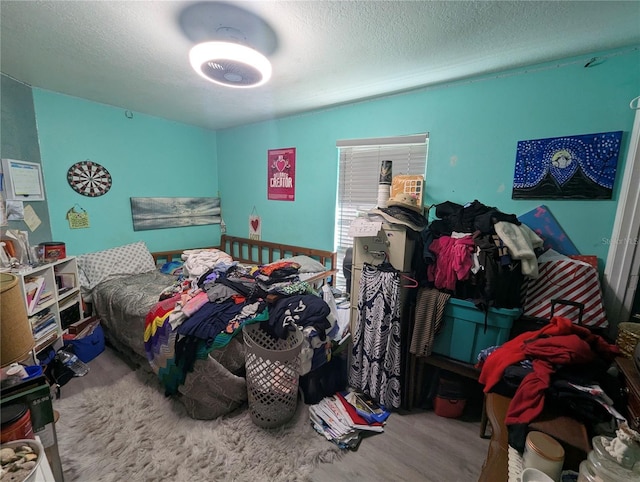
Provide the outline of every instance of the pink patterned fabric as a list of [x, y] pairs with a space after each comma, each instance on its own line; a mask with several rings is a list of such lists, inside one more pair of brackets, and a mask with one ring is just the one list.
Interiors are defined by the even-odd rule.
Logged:
[[436, 262], [428, 267], [428, 279], [434, 283], [435, 288], [454, 291], [456, 286], [456, 281], [466, 280], [469, 276], [470, 270], [473, 264], [472, 255], [475, 249], [475, 245], [473, 239], [469, 236], [461, 238], [453, 238], [446, 235], [436, 239], [429, 245], [429, 249], [436, 255]]

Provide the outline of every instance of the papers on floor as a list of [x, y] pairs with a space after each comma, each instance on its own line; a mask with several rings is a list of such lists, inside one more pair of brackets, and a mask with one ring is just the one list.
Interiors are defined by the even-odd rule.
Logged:
[[354, 392], [343, 392], [323, 399], [317, 404], [309, 406], [310, 419], [315, 430], [326, 438], [342, 448], [356, 449], [365, 433], [380, 433], [384, 431], [384, 426], [390, 413], [362, 394]]

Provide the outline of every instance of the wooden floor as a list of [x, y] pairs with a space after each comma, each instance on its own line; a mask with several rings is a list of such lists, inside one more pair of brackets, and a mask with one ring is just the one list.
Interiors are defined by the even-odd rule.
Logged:
[[[390, 416], [384, 433], [372, 435], [362, 441], [357, 451], [347, 451], [341, 461], [331, 464], [321, 464], [312, 475], [314, 482], [334, 482], [338, 481], [361, 482], [393, 481], [422, 482], [477, 482], [490, 441], [479, 437], [480, 424], [479, 415], [471, 414], [471, 421], [438, 417], [432, 410], [414, 410], [404, 415], [394, 413]], [[108, 347], [103, 353], [89, 363], [90, 371], [86, 376], [73, 379], [62, 388], [62, 397], [72, 397], [89, 388], [110, 385], [135, 368], [122, 360], [117, 353]]]

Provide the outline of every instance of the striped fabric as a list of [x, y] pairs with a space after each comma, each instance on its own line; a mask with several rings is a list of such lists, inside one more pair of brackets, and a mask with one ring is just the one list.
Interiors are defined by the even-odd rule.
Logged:
[[[554, 260], [539, 264], [539, 278], [526, 280], [523, 287], [524, 295], [524, 315], [538, 318], [549, 319], [551, 315], [551, 299], [567, 300], [584, 304], [582, 324], [591, 327], [607, 327], [608, 323], [602, 300], [602, 295], [597, 270], [589, 264], [574, 260]], [[574, 323], [578, 323], [578, 309], [573, 306], [557, 303], [554, 309], [554, 316], [561, 316], [571, 319]]]
[[443, 293], [436, 289], [428, 288], [420, 288], [417, 295], [414, 325], [410, 348], [410, 353], [419, 356], [429, 356], [431, 355], [434, 338], [440, 327], [446, 305], [450, 297], [448, 293]]

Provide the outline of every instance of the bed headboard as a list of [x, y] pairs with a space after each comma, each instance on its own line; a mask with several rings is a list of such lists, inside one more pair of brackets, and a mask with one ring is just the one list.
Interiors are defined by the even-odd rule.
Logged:
[[330, 283], [332, 285], [333, 277], [337, 272], [337, 253], [335, 252], [264, 241], [225, 235], [226, 234], [222, 234], [219, 249], [220, 249], [231, 255], [233, 259], [242, 263], [253, 264], [267, 264], [288, 257], [300, 255], [305, 255], [317, 260], [326, 267], [327, 272], [324, 273], [324, 279], [331, 278]]
[[337, 254], [334, 252], [264, 241], [225, 235], [221, 235], [220, 249], [231, 255], [233, 259], [243, 263], [254, 264], [267, 264], [288, 257], [300, 255], [305, 255], [316, 259], [328, 269], [336, 269], [336, 264]]
[[[163, 263], [174, 261], [180, 261], [184, 249], [177, 250], [172, 250], [166, 251], [152, 252], [151, 254], [155, 262], [156, 266], [162, 266]], [[209, 249], [213, 247], [208, 247], [206, 248], [199, 248], [202, 249]]]
[[[264, 265], [288, 257], [300, 255], [306, 255], [320, 262], [327, 269], [318, 279], [327, 280], [331, 285], [336, 272], [337, 256], [336, 252], [321, 250], [259, 240], [230, 236], [222, 234], [219, 249], [226, 252], [235, 260], [241, 263]], [[151, 253], [157, 266], [173, 260], [180, 260], [183, 250], [171, 250]]]

